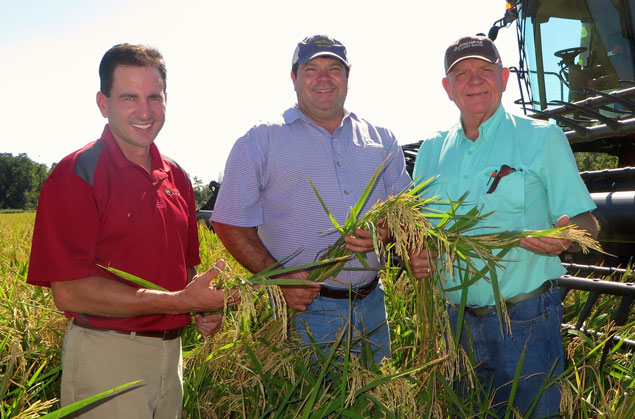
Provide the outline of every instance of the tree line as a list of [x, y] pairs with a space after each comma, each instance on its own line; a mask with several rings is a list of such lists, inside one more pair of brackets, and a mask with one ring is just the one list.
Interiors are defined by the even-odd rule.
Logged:
[[[35, 162], [24, 153], [19, 154], [15, 156], [10, 153], [0, 153], [0, 210], [21, 210], [32, 211], [36, 209], [41, 188], [45, 180], [55, 164], [49, 170], [45, 164]], [[208, 185], [195, 176], [192, 181], [198, 208], [206, 204], [213, 192]]]
[[[7, 210], [11, 209], [32, 211], [36, 209], [40, 190], [44, 181], [54, 166], [49, 170], [45, 164], [35, 162], [23, 153], [14, 156], [9, 153], [0, 153], [0, 210]], [[576, 160], [581, 171], [594, 170], [617, 167], [617, 157], [599, 153], [576, 153]], [[195, 175], [192, 180], [198, 209], [205, 205], [214, 191]], [[218, 188], [219, 182], [211, 182], [212, 188]]]
[[32, 160], [24, 153], [14, 156], [9, 153], [0, 153], [0, 210], [14, 209], [27, 210], [36, 210], [40, 190], [49, 172], [49, 170], [45, 164], [39, 163]]

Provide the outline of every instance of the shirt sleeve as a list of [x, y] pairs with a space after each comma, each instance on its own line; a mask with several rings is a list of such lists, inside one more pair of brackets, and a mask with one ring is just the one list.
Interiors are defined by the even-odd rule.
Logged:
[[238, 140], [233, 147], [227, 161], [223, 178], [211, 219], [216, 222], [242, 227], [256, 227], [264, 223], [263, 208], [261, 200], [261, 191], [263, 175], [263, 168], [267, 165], [263, 162], [264, 156], [259, 147], [260, 141], [254, 129]]
[[391, 145], [389, 149], [390, 156], [385, 168], [384, 179], [386, 191], [391, 195], [395, 195], [399, 193], [409, 186], [411, 182], [411, 178], [406, 169], [403, 151], [394, 137], [390, 132], [390, 137]]
[[50, 286], [51, 282], [73, 280], [100, 274], [95, 264], [95, 251], [99, 225], [99, 216], [90, 186], [78, 176], [71, 174], [62, 174], [48, 178], [44, 184], [40, 194], [34, 230], [27, 282], [35, 285]]
[[594, 210], [596, 207], [585, 185], [580, 176], [575, 159], [565, 135], [557, 126], [550, 125], [546, 131], [545, 145], [542, 149], [542, 159], [545, 163], [540, 175], [547, 190], [551, 219], [554, 224], [560, 216], [565, 215], [573, 217], [582, 213]]
[[429, 178], [438, 174], [438, 167], [441, 151], [438, 145], [443, 144], [443, 140], [447, 134], [447, 132], [437, 132], [434, 136], [424, 139], [421, 143], [418, 150], [414, 165], [412, 179], [415, 187], [424, 182]]

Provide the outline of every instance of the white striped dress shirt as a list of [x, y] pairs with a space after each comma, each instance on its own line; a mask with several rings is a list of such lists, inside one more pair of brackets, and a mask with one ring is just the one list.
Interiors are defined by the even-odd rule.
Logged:
[[[333, 226], [309, 184], [308, 177], [312, 181], [326, 205], [338, 222], [343, 224], [349, 210], [356, 203], [372, 176], [387, 156], [391, 155], [364, 207], [363, 213], [377, 202], [399, 192], [408, 186], [410, 178], [405, 168], [403, 153], [391, 131], [375, 126], [347, 111], [341, 123], [333, 134], [314, 124], [295, 107], [286, 110], [279, 121], [256, 125], [244, 136], [237, 140], [230, 154], [212, 217], [213, 221], [241, 227], [258, 227], [258, 233], [265, 246], [278, 261], [301, 249], [300, 253], [285, 265], [296, 266], [314, 261], [320, 252], [340, 237], [338, 231], [329, 231]], [[356, 286], [370, 282], [377, 273], [373, 271], [342, 271], [337, 280], [329, 279], [324, 284], [334, 287]], [[377, 267], [379, 262], [373, 252], [366, 254], [369, 265]], [[355, 260], [348, 266], [360, 266]]]

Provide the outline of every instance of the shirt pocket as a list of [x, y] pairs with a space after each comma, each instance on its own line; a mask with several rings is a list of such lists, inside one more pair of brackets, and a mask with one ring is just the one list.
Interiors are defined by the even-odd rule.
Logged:
[[[499, 231], [522, 230], [524, 222], [525, 194], [525, 171], [521, 168], [513, 168], [511, 172], [503, 176], [500, 176], [501, 166], [495, 167], [488, 167], [478, 175], [484, 180], [480, 183], [483, 185], [479, 198], [479, 203], [483, 213], [493, 212], [486, 218], [485, 224], [493, 227], [497, 227]], [[497, 181], [499, 182], [493, 188], [493, 186]], [[496, 175], [499, 174], [498, 181]]]

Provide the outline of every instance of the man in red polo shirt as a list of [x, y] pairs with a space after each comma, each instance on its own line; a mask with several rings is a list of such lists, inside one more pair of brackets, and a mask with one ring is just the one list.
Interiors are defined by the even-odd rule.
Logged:
[[[67, 405], [128, 382], [141, 379], [144, 384], [82, 411], [82, 417], [107, 418], [180, 418], [182, 409], [182, 381], [181, 332], [190, 322], [190, 313], [220, 310], [225, 302], [223, 292], [209, 284], [225, 263], [220, 261], [204, 275], [196, 276], [195, 266], [200, 263], [194, 195], [187, 175], [177, 164], [161, 155], [153, 143], [165, 120], [166, 92], [166, 70], [162, 55], [157, 50], [141, 45], [119, 44], [107, 51], [100, 64], [101, 89], [97, 94], [97, 105], [108, 122], [100, 138], [62, 159], [52, 172], [41, 190], [32, 244], [28, 283], [51, 288], [56, 306], [72, 319], [64, 339], [62, 351], [62, 405]], [[114, 267], [164, 287], [169, 292], [144, 289], [116, 277], [97, 265]], [[204, 318], [209, 321], [207, 330], [216, 331], [221, 326], [222, 314]], [[232, 304], [238, 303], [238, 295], [227, 297]]]

